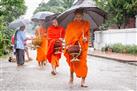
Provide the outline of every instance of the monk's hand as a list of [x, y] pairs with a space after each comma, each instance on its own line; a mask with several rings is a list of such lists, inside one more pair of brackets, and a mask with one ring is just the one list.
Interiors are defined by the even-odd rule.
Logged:
[[83, 40], [84, 43], [87, 42], [87, 37], [84, 37]]
[[35, 37], [32, 37], [28, 38], [28, 40], [33, 40], [34, 38]]
[[43, 36], [47, 36], [46, 32], [45, 34], [44, 32]]
[[66, 48], [67, 49], [73, 45], [67, 45]]
[[60, 41], [63, 41], [63, 38], [59, 38]]

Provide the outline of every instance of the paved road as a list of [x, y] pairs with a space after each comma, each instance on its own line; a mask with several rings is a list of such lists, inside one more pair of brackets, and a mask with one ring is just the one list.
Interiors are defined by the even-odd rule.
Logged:
[[[88, 56], [88, 74], [87, 79], [86, 81], [89, 87], [87, 88], [81, 88], [79, 82], [80, 84], [80, 80], [79, 78], [75, 78], [74, 85], [73, 87], [69, 87], [68, 83], [69, 77], [69, 68], [66, 62], [65, 61], [65, 57], [62, 57], [61, 61], [60, 59], [60, 67], [58, 68], [58, 72], [57, 76], [53, 76], [50, 74], [51, 68], [50, 64], [47, 64], [45, 68], [43, 69], [39, 69], [35, 60], [32, 61], [25, 64], [25, 66], [21, 67], [16, 67], [16, 64], [14, 63], [10, 63], [6, 61], [0, 61], [0, 91], [135, 91], [136, 87], [137, 89], [136, 82], [137, 81], [136, 68], [137, 66], [131, 65], [125, 63], [121, 63], [116, 61], [99, 58]], [[35, 58], [35, 54], [34, 52], [31, 56], [34, 58]]]

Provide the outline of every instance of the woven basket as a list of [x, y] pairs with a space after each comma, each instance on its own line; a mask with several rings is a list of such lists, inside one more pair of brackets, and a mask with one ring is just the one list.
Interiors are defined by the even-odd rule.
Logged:
[[40, 36], [36, 36], [32, 41], [32, 44], [37, 47], [41, 45], [42, 41], [41, 37]]

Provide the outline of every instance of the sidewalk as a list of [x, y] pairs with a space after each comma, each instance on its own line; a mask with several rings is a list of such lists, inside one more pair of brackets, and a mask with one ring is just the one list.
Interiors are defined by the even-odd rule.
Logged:
[[110, 52], [103, 52], [92, 49], [94, 48], [89, 48], [88, 55], [94, 56], [97, 57], [105, 58], [114, 60], [122, 62], [127, 62], [131, 64], [137, 65], [137, 56], [132, 55], [128, 54], [112, 53]]

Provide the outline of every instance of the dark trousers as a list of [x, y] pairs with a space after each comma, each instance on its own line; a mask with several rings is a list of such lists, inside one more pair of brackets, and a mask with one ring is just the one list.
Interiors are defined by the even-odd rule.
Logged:
[[23, 65], [25, 60], [24, 53], [24, 49], [16, 49], [16, 56], [17, 64], [19, 65]]

